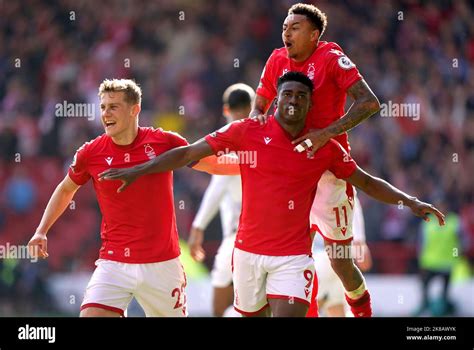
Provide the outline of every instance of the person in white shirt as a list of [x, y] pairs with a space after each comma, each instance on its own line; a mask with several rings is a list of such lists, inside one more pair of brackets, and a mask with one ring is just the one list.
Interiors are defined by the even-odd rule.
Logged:
[[[213, 313], [215, 317], [230, 316], [241, 316], [232, 309], [234, 297], [232, 279], [232, 256], [236, 234], [239, 223], [242, 201], [241, 179], [239, 175], [233, 176], [213, 175], [210, 183], [205, 193], [199, 209], [193, 222], [188, 242], [193, 259], [200, 262], [206, 257], [202, 245], [204, 238], [204, 232], [208, 225], [220, 209], [223, 237], [222, 242], [215, 257], [211, 278], [213, 287]], [[229, 86], [223, 94], [223, 113], [228, 123], [248, 117], [255, 94], [254, 90], [248, 85], [240, 83]]]

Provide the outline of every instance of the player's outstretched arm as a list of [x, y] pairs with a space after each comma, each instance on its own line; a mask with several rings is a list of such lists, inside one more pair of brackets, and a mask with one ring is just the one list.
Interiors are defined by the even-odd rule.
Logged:
[[299, 143], [303, 148], [307, 149], [308, 145], [303, 142], [307, 139], [311, 140], [312, 148], [309, 153], [313, 154], [321, 147], [325, 145], [330, 139], [336, 136], [347, 132], [374, 114], [380, 110], [380, 104], [377, 98], [363, 78], [351, 86], [347, 91], [349, 95], [354, 101], [346, 114], [340, 119], [323, 129], [313, 130], [292, 142], [296, 147]]
[[426, 221], [430, 220], [427, 214], [432, 214], [437, 217], [440, 226], [444, 225], [445, 217], [440, 211], [431, 204], [422, 202], [415, 197], [410, 196], [382, 179], [373, 176], [365, 172], [361, 168], [357, 167], [356, 171], [348, 178], [346, 180], [366, 193], [370, 196], [379, 201], [390, 204], [401, 204], [408, 207], [412, 210], [413, 214], [424, 219]]
[[46, 237], [47, 233], [51, 227], [62, 214], [71, 201], [75, 193], [79, 188], [80, 186], [74, 183], [68, 175], [66, 175], [62, 182], [57, 186], [50, 199], [45, 210], [40, 223], [35, 233], [28, 243], [29, 251], [31, 256], [33, 257], [48, 258], [47, 245], [47, 239]]
[[145, 163], [138, 165], [134, 167], [118, 169], [109, 169], [99, 174], [99, 181], [106, 180], [120, 180], [124, 183], [116, 192], [121, 192], [139, 177], [148, 174], [169, 171], [188, 165], [188, 164], [209, 156], [213, 154], [213, 151], [209, 144], [203, 139], [201, 139], [193, 144], [172, 149]]

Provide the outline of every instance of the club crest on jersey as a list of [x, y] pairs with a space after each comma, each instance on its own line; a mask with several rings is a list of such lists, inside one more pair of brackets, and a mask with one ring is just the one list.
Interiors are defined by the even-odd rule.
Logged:
[[144, 150], [146, 155], [147, 155], [149, 159], [152, 159], [156, 157], [156, 154], [153, 148], [148, 144], [144, 145], [145, 150]]
[[308, 66], [307, 75], [310, 80], [314, 80], [315, 70], [314, 63], [312, 63]]
[[352, 68], [356, 66], [355, 65], [347, 56], [342, 56], [338, 59], [338, 63], [341, 68], [347, 70]]

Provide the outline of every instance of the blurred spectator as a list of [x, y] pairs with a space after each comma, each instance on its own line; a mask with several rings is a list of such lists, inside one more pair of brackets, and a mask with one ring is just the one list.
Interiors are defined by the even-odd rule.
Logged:
[[16, 214], [25, 214], [31, 210], [36, 204], [36, 189], [32, 181], [19, 166], [17, 167], [13, 173], [11, 178], [6, 183], [4, 196], [7, 207], [11, 208]]
[[[429, 310], [433, 316], [444, 316], [455, 313], [455, 306], [449, 298], [448, 295], [452, 277], [452, 272], [456, 265], [462, 261], [464, 243], [462, 239], [461, 222], [459, 217], [456, 213], [449, 211], [446, 203], [441, 203], [437, 207], [446, 214], [446, 222], [445, 226], [440, 227], [435, 219], [421, 224], [421, 244], [419, 252], [419, 260], [420, 277], [422, 285], [422, 299], [419, 308], [415, 313], [416, 316], [423, 315], [425, 311]], [[428, 294], [430, 282], [437, 277], [441, 277], [442, 281], [442, 289], [440, 298], [429, 298]]]

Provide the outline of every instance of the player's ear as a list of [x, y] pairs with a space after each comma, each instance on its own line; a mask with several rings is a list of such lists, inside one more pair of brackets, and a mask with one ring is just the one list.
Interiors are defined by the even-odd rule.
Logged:
[[141, 110], [141, 106], [138, 104], [134, 104], [132, 107], [132, 112], [133, 116], [137, 116]]
[[224, 104], [223, 107], [223, 116], [226, 117], [230, 117], [230, 110], [228, 104]]
[[316, 29], [312, 31], [310, 38], [311, 41], [315, 41], [317, 42], [319, 38], [320, 32], [318, 29]]

